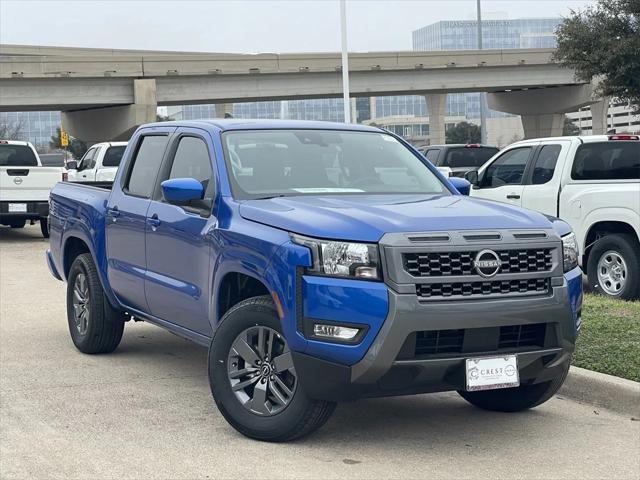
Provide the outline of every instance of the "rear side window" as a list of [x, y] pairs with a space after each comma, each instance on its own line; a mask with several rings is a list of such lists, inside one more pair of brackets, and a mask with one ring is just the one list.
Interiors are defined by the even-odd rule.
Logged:
[[456, 147], [448, 150], [446, 156], [441, 165], [452, 168], [469, 167], [479, 168], [488, 160], [499, 151], [497, 148], [485, 147]]
[[532, 184], [536, 185], [548, 183], [552, 179], [559, 155], [561, 151], [561, 145], [544, 145], [541, 149], [536, 160], [532, 176]]
[[213, 199], [214, 183], [212, 179], [212, 168], [211, 161], [206, 144], [202, 139], [195, 137], [184, 137], [180, 139], [169, 176], [170, 179], [177, 178], [193, 178], [201, 182], [205, 190], [205, 199]]
[[572, 168], [571, 177], [575, 180], [607, 180], [630, 179], [640, 179], [640, 141], [610, 141], [598, 143], [585, 143], [578, 148]]
[[115, 167], [119, 166], [124, 152], [127, 146], [113, 146], [108, 148], [105, 154], [103, 161], [103, 167]]
[[33, 151], [30, 147], [23, 145], [0, 144], [0, 166], [5, 166], [9, 167], [14, 166], [38, 166], [37, 159]]
[[167, 136], [155, 136], [143, 136], [137, 151], [127, 184], [126, 189], [130, 194], [143, 197], [150, 197], [154, 187], [156, 177], [160, 167], [168, 140]]
[[439, 149], [430, 149], [425, 152], [425, 156], [431, 163], [435, 165], [440, 151]]

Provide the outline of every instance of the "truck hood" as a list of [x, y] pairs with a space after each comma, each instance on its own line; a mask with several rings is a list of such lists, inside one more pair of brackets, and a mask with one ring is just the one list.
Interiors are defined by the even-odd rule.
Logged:
[[550, 229], [554, 226], [543, 214], [499, 203], [457, 195], [447, 196], [404, 195], [295, 196], [260, 200], [248, 200], [242, 203], [239, 210], [242, 218], [307, 236], [331, 239], [377, 242], [385, 233], [470, 230], [513, 229]]

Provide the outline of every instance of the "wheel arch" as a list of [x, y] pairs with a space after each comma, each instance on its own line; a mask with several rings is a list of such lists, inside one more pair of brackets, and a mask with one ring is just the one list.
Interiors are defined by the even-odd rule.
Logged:
[[628, 222], [619, 220], [600, 220], [592, 224], [587, 231], [583, 244], [582, 264], [585, 268], [588, 263], [588, 258], [593, 245], [598, 239], [611, 234], [627, 234], [631, 235], [635, 238], [636, 242], [640, 243], [640, 235], [636, 229]]
[[214, 303], [214, 323], [217, 324], [227, 311], [242, 301], [255, 296], [267, 295], [271, 296], [271, 289], [267, 286], [265, 282], [256, 276], [237, 270], [231, 270], [224, 273], [217, 284], [213, 297], [215, 299]]

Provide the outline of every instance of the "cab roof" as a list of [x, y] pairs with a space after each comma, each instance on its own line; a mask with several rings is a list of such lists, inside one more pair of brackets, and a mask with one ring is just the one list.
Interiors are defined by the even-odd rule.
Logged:
[[214, 128], [220, 131], [247, 130], [262, 129], [307, 129], [330, 130], [358, 131], [377, 132], [384, 132], [380, 128], [358, 124], [348, 124], [335, 122], [294, 120], [228, 119], [207, 119], [202, 120], [177, 121], [159, 122], [143, 125], [146, 127], [153, 127], [172, 126], [177, 127]]

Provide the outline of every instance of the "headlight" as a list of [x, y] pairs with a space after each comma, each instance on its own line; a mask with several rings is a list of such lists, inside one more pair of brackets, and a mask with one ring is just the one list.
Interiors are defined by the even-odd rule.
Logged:
[[563, 258], [564, 272], [568, 272], [578, 266], [578, 257], [579, 253], [577, 241], [574, 232], [562, 237], [563, 249]]
[[337, 241], [329, 241], [294, 235], [290, 235], [293, 242], [307, 247], [311, 250], [312, 258], [312, 265], [307, 271], [322, 275], [345, 277], [349, 277], [368, 280], [380, 280], [378, 245]]

